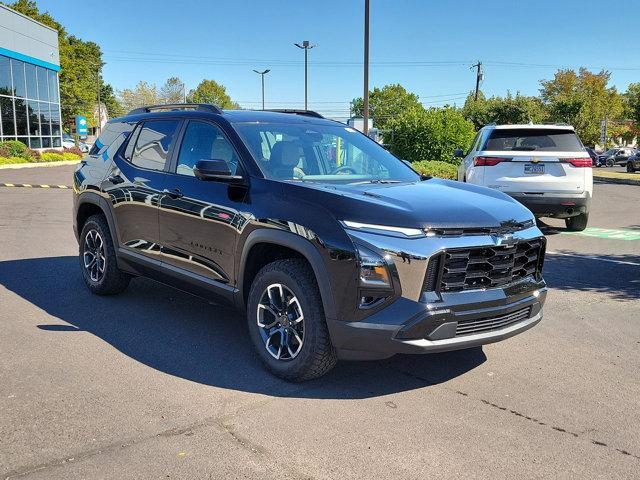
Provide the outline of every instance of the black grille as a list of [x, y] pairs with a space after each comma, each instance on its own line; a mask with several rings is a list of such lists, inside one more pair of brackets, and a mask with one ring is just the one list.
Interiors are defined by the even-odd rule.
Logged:
[[449, 250], [444, 253], [441, 279], [440, 284], [440, 291], [447, 292], [504, 286], [531, 275], [539, 276], [541, 272], [544, 253], [544, 240], [539, 238], [533, 240], [523, 241], [511, 246], [479, 247]]
[[531, 307], [527, 307], [505, 315], [465, 321], [459, 321], [456, 330], [456, 336], [466, 335], [486, 332], [503, 328], [508, 326], [525, 320], [530, 317]]

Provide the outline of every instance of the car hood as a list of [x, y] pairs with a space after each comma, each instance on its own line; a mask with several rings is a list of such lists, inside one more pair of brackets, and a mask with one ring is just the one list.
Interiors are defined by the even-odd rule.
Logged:
[[292, 184], [292, 188], [286, 188], [287, 195], [297, 196], [302, 201], [319, 202], [339, 220], [349, 220], [364, 223], [417, 228], [472, 228], [497, 227], [510, 222], [525, 222], [533, 219], [532, 213], [522, 205], [504, 193], [487, 188], [464, 183], [433, 178], [415, 183], [387, 184], [340, 184], [298, 183]]

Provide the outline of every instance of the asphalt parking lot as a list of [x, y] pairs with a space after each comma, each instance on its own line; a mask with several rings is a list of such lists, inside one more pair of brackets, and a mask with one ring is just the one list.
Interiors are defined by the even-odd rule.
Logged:
[[[545, 277], [550, 288], [543, 321], [533, 329], [506, 341], [473, 350], [423, 356], [398, 356], [383, 362], [342, 363], [325, 378], [302, 384], [287, 384], [265, 373], [253, 352], [239, 314], [144, 279], [135, 279], [123, 295], [108, 298], [89, 295], [81, 279], [71, 221], [71, 190], [0, 186], [0, 478], [52, 479], [123, 478], [429, 478], [638, 478], [640, 464], [640, 187], [597, 183], [589, 231], [570, 235], [558, 221], [545, 222], [548, 241]], [[70, 185], [72, 166], [0, 171], [0, 183]]]

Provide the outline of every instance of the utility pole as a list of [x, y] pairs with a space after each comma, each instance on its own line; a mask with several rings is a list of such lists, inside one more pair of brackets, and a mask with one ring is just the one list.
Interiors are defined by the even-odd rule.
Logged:
[[369, 106], [369, 14], [370, 4], [369, 0], [365, 0], [364, 25], [364, 81], [363, 104], [363, 119], [364, 123], [363, 128], [363, 133], [368, 136]]
[[265, 110], [265, 89], [264, 76], [271, 71], [269, 70], [271, 69], [266, 69], [263, 71], [253, 70], [253, 71], [261, 76], [262, 90], [262, 110]]
[[480, 83], [483, 79], [484, 75], [482, 68], [482, 62], [478, 61], [478, 62], [470, 67], [470, 69], [476, 68], [477, 69], [476, 78], [476, 83], [475, 90], [474, 101], [478, 101]]
[[183, 91], [183, 103], [186, 104], [187, 102], [187, 96], [186, 85], [183, 81], [182, 83]]
[[315, 45], [310, 45], [310, 42], [308, 40], [304, 40], [302, 45], [295, 43], [294, 45], [299, 48], [304, 50], [304, 79], [305, 101], [305, 105], [304, 109], [308, 111], [308, 100], [307, 87], [308, 81], [307, 83], [308, 73], [308, 50], [309, 50], [317, 46]]
[[100, 68], [99, 66], [97, 73], [97, 97], [98, 115], [98, 119], [97, 123], [96, 130], [97, 135], [100, 135], [101, 131], [101, 85]]

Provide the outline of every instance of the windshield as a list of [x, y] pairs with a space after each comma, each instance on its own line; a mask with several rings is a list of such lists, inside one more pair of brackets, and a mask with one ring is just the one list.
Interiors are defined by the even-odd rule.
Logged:
[[534, 129], [497, 129], [492, 132], [483, 150], [502, 151], [543, 151], [566, 152], [576, 152], [584, 150], [582, 144], [573, 130], [544, 129], [538, 128]]
[[350, 127], [337, 125], [290, 124], [272, 123], [239, 123], [234, 126], [247, 145], [260, 168], [267, 178], [281, 180], [337, 183], [400, 182], [413, 182], [419, 180], [419, 176], [410, 168], [379, 145]]

